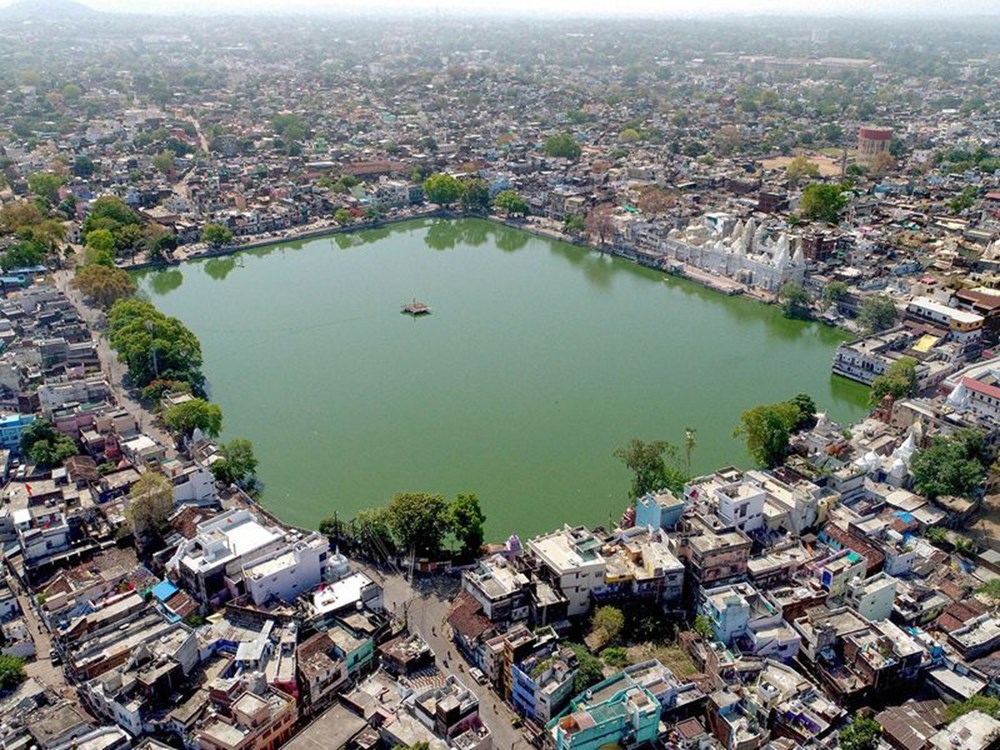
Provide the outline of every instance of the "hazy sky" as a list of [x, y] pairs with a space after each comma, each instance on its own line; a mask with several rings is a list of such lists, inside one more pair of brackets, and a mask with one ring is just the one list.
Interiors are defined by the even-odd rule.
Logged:
[[[828, 0], [824, 2], [805, 2], [801, 0], [636, 0], [507, 0], [498, 3], [491, 0], [147, 0], [137, 3], [133, 0], [81, 0], [89, 6], [105, 10], [120, 11], [220, 13], [248, 12], [296, 12], [349, 10], [404, 9], [410, 11], [458, 11], [469, 13], [480, 9], [487, 12], [547, 12], [564, 14], [665, 15], [741, 14], [802, 13], [804, 7], [811, 14], [833, 15], [888, 14], [912, 15], [965, 14], [1000, 14], [1000, 0], [860, 0]], [[0, 0], [0, 6], [8, 4], [9, 0]]]

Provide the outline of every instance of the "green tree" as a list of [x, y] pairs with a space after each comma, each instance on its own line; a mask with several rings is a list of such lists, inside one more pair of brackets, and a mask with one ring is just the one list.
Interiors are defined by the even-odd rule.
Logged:
[[26, 679], [26, 674], [23, 660], [17, 657], [5, 654], [0, 654], [0, 691], [6, 692], [15, 688]]
[[640, 140], [641, 136], [637, 130], [633, 128], [626, 128], [619, 133], [618, 140], [622, 143], [633, 143]]
[[840, 186], [820, 183], [812, 183], [805, 188], [799, 206], [801, 212], [807, 219], [824, 221], [833, 224], [837, 223], [840, 213], [847, 203]]
[[205, 380], [201, 373], [202, 355], [198, 338], [176, 318], [165, 316], [147, 301], [130, 298], [114, 302], [108, 314], [108, 332], [111, 345], [128, 368], [131, 379], [138, 387], [144, 387], [157, 379], [184, 381], [198, 394]]
[[173, 171], [176, 154], [174, 151], [168, 149], [160, 152], [153, 156], [151, 160], [152, 166], [165, 175], [169, 174]]
[[529, 205], [515, 190], [505, 190], [498, 193], [493, 200], [493, 206], [505, 212], [511, 216], [524, 216], [528, 214], [530, 209]]
[[354, 216], [345, 208], [341, 207], [336, 210], [333, 217], [336, 223], [341, 226], [345, 226], [354, 222]]
[[77, 446], [71, 437], [55, 429], [51, 422], [41, 419], [37, 419], [23, 429], [20, 439], [20, 447], [22, 455], [26, 456], [31, 462], [42, 468], [50, 468], [60, 466], [68, 458], [78, 454]]
[[626, 446], [615, 449], [612, 454], [622, 461], [633, 474], [630, 490], [630, 498], [634, 499], [651, 492], [667, 488], [674, 492], [682, 492], [684, 483], [690, 478], [680, 464], [677, 448], [664, 439], [648, 442], [633, 438]]
[[389, 523], [389, 517], [385, 508], [363, 510], [358, 513], [352, 523], [354, 531], [354, 542], [359, 552], [371, 559], [380, 560], [385, 560], [396, 553], [396, 544]]
[[604, 679], [603, 666], [602, 662], [596, 657], [582, 644], [568, 643], [568, 647], [572, 649], [577, 659], [578, 664], [573, 686], [574, 693], [580, 694]]
[[421, 493], [396, 493], [386, 508], [386, 522], [401, 550], [418, 555], [435, 556], [441, 550], [443, 539], [449, 531], [449, 505], [441, 495]]
[[125, 517], [137, 539], [141, 539], [157, 533], [163, 528], [173, 508], [172, 484], [162, 474], [147, 470], [129, 490], [125, 512]]
[[75, 158], [72, 168], [72, 173], [76, 176], [86, 179], [92, 176], [95, 170], [95, 166], [92, 159], [84, 155], [80, 155]]
[[899, 311], [893, 299], [886, 294], [877, 294], [865, 299], [860, 306], [858, 317], [859, 322], [868, 334], [874, 334], [889, 329], [896, 325], [899, 317]]
[[948, 495], [970, 497], [982, 487], [986, 475], [987, 451], [983, 433], [975, 429], [957, 430], [952, 436], [936, 436], [928, 448], [916, 452], [911, 460], [910, 471], [913, 476], [916, 490], [932, 500], [940, 496]]
[[142, 224], [142, 219], [119, 198], [115, 196], [101, 196], [92, 202], [82, 229], [84, 236], [96, 229], [106, 229], [112, 231], [120, 226], [128, 224]]
[[917, 391], [917, 375], [916, 370], [917, 362], [913, 357], [903, 356], [892, 363], [883, 374], [873, 379], [869, 395], [869, 403], [873, 406], [879, 405], [886, 395], [890, 395], [896, 400], [915, 395]]
[[755, 461], [763, 467], [772, 468], [781, 464], [787, 453], [790, 436], [800, 418], [799, 407], [790, 401], [776, 404], [758, 406], [741, 413], [740, 424], [733, 433], [743, 438], [748, 452]]
[[110, 256], [113, 258], [115, 250], [115, 238], [113, 232], [107, 229], [97, 229], [86, 234], [84, 238], [86, 247], [101, 256]]
[[595, 610], [592, 622], [592, 630], [596, 633], [600, 632], [604, 644], [611, 645], [617, 645], [622, 635], [625, 624], [625, 617], [621, 610], [612, 606], [601, 606]]
[[209, 437], [216, 437], [222, 430], [222, 412], [219, 406], [208, 402], [200, 398], [194, 398], [169, 407], [163, 414], [164, 425], [173, 433], [190, 438], [196, 429]]
[[445, 206], [450, 205], [461, 198], [464, 191], [461, 181], [449, 174], [439, 173], [430, 176], [424, 182], [423, 186], [426, 197], [430, 202]]
[[804, 319], [810, 317], [810, 306], [811, 299], [809, 294], [801, 284], [790, 281], [783, 284], [779, 291], [779, 297], [785, 317], [799, 319]]
[[58, 190], [65, 182], [61, 176], [47, 172], [41, 172], [28, 175], [28, 185], [30, 193], [45, 201], [48, 205], [53, 206], [59, 202]]
[[797, 431], [815, 426], [817, 409], [815, 402], [809, 394], [798, 394], [788, 402], [794, 404], [799, 411], [799, 417], [792, 431]]
[[815, 179], [819, 177], [820, 173], [818, 165], [806, 158], [805, 156], [800, 155], [793, 158], [786, 168], [786, 179], [794, 185], [806, 178]]
[[582, 148], [574, 137], [566, 133], [550, 136], [545, 142], [543, 151], [547, 156], [555, 158], [565, 158], [573, 161], [578, 160], [582, 153]]
[[86, 296], [92, 298], [102, 309], [107, 309], [117, 301], [135, 295], [136, 285], [130, 274], [121, 269], [108, 267], [101, 265], [89, 265], [79, 269], [71, 283]]
[[447, 522], [452, 534], [462, 546], [462, 553], [464, 557], [477, 557], [482, 547], [484, 539], [484, 526], [486, 518], [481, 509], [478, 497], [474, 494], [460, 494], [449, 505]]
[[846, 283], [838, 281], [833, 281], [828, 284], [824, 290], [824, 301], [829, 304], [840, 301], [846, 297], [848, 292], [848, 287]]
[[995, 578], [986, 582], [977, 589], [977, 593], [981, 593], [996, 602], [1000, 600], [1000, 578]]
[[606, 664], [614, 668], [623, 669], [632, 663], [626, 648], [619, 646], [611, 646], [604, 649], [600, 655], [601, 660]]
[[963, 701], [947, 705], [945, 709], [947, 722], [951, 722], [965, 714], [974, 711], [979, 711], [988, 715], [995, 719], [1000, 719], [1000, 700], [995, 697], [981, 694], [977, 694]]
[[201, 240], [213, 248], [219, 248], [232, 242], [233, 238], [232, 232], [225, 226], [215, 223], [209, 223], [204, 226], [201, 236]]
[[862, 715], [856, 715], [850, 725], [841, 731], [839, 737], [839, 750], [875, 750], [879, 747], [882, 728], [875, 720]]
[[463, 190], [460, 200], [461, 207], [465, 211], [483, 213], [488, 211], [490, 203], [489, 187], [488, 183], [484, 180], [477, 178], [465, 182], [463, 186]]
[[714, 640], [714, 632], [711, 626], [711, 622], [707, 616], [699, 614], [695, 618], [693, 624], [694, 631], [700, 635], [704, 640], [709, 641]]
[[211, 469], [215, 479], [225, 484], [235, 484], [246, 487], [254, 485], [258, 461], [255, 455], [252, 442], [246, 439], [236, 438], [220, 446], [221, 459], [211, 463]]
[[586, 230], [586, 223], [584, 219], [577, 215], [569, 215], [564, 219], [563, 228], [563, 232], [574, 237], [581, 235]]

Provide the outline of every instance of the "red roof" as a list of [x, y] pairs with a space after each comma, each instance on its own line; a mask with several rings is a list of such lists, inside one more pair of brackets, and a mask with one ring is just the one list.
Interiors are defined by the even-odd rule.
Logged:
[[1000, 388], [995, 386], [989, 385], [968, 377], [963, 377], [962, 382], [967, 388], [976, 392], [993, 398], [1000, 399]]

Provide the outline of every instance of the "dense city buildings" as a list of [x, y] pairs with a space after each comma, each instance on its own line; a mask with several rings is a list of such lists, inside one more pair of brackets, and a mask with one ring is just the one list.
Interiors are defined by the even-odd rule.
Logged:
[[[105, 15], [68, 1], [0, 9], [0, 545], [0, 744], [4, 749], [371, 750], [597, 750], [638, 748], [988, 750], [1000, 743], [1000, 544], [996, 517], [1000, 479], [1000, 87], [1000, 25], [995, 17], [965, 20], [737, 19], [728, 20], [486, 19], [447, 16], [190, 19]], [[693, 474], [694, 429], [687, 429], [685, 451], [641, 442], [621, 456], [634, 475], [628, 499], [609, 501], [607, 525], [583, 527], [567, 501], [564, 523], [540, 535], [505, 527], [499, 544], [488, 538], [476, 496], [396, 495], [389, 505], [342, 518], [338, 498], [315, 497], [327, 516], [317, 530], [293, 526], [256, 478], [251, 435], [225, 441], [195, 334], [139, 296], [129, 271], [329, 232], [350, 245], [356, 229], [419, 216], [475, 216], [574, 243], [674, 276], [850, 332], [832, 355], [832, 377], [870, 387], [872, 410], [855, 424], [837, 423], [807, 395], [755, 408], [752, 381], [738, 431], [754, 464]]]

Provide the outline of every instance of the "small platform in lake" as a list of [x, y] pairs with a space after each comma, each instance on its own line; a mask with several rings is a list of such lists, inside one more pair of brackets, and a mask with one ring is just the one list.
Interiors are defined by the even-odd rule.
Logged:
[[424, 303], [414, 300], [413, 302], [403, 305], [400, 311], [404, 314], [410, 315], [414, 317], [426, 315], [431, 313], [430, 307]]

